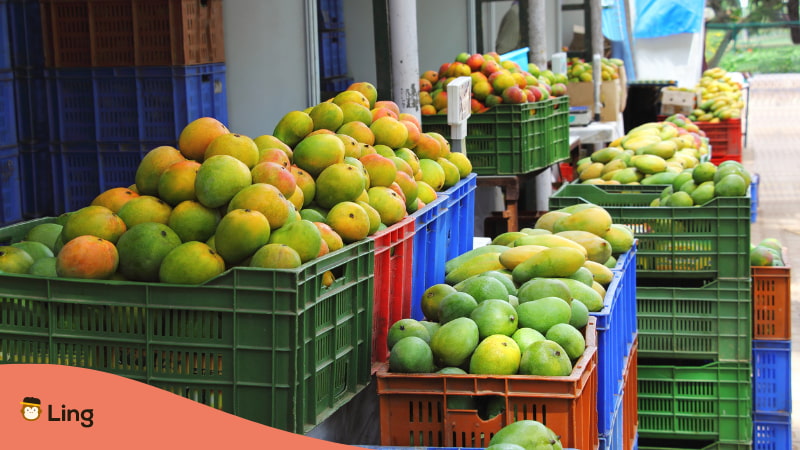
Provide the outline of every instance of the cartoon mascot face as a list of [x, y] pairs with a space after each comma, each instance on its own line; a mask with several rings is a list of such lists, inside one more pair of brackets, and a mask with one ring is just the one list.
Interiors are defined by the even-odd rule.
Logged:
[[34, 397], [25, 397], [21, 403], [22, 407], [21, 412], [24, 418], [29, 421], [33, 421], [38, 419], [40, 415], [41, 411], [41, 403], [39, 399]]

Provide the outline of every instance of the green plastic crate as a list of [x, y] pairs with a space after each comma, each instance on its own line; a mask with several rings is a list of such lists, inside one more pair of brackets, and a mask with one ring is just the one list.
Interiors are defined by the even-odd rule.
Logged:
[[[256, 422], [295, 433], [303, 433], [322, 421], [364, 388], [370, 382], [374, 251], [374, 240], [363, 240], [302, 265], [296, 269], [274, 270], [236, 267], [199, 286], [154, 283], [47, 278], [24, 275], [0, 274], [0, 363], [49, 363], [83, 367], [103, 371], [137, 380]], [[55, 220], [47, 217], [0, 229], [0, 245], [20, 240], [33, 225]], [[323, 286], [322, 275], [329, 270], [337, 279], [328, 287]]]
[[738, 279], [720, 279], [698, 286], [694, 283], [683, 281], [677, 286], [645, 286], [639, 283], [636, 289], [637, 321], [639, 336], [639, 353], [641, 357], [650, 358], [699, 359], [718, 361], [751, 361], [752, 337], [750, 278]]
[[550, 119], [550, 124], [547, 128], [547, 132], [549, 133], [547, 141], [550, 145], [548, 148], [548, 159], [553, 163], [563, 161], [570, 158], [569, 133], [569, 97], [566, 95], [552, 98], [553, 106], [554, 109]]
[[[524, 174], [547, 166], [555, 162], [549, 160], [547, 149], [547, 130], [552, 124], [549, 120], [553, 112], [553, 100], [545, 100], [540, 102], [519, 104], [500, 104], [482, 113], [473, 113], [467, 121], [466, 153], [472, 163], [473, 171], [479, 175], [499, 175]], [[422, 132], [437, 132], [448, 138], [452, 134], [446, 115], [424, 115], [422, 119]]]
[[638, 381], [639, 433], [640, 439], [681, 439], [717, 442], [749, 442], [752, 438], [752, 417], [751, 364], [746, 362], [727, 363], [716, 362], [698, 366], [649, 365], [640, 356], [638, 367]]
[[696, 444], [691, 442], [673, 441], [666, 442], [661, 439], [650, 442], [639, 442], [638, 450], [749, 450], [753, 448], [752, 442], [718, 442], [708, 443], [704, 442]]
[[705, 279], [728, 278], [750, 278], [749, 250], [750, 246], [750, 194], [742, 197], [718, 197], [701, 206], [681, 207], [649, 207], [653, 199], [658, 198], [665, 186], [649, 185], [610, 185], [564, 184], [549, 199], [550, 211], [579, 203], [592, 203], [603, 207], [612, 215], [613, 222], [630, 226], [639, 242], [637, 249], [637, 277], [642, 279], [649, 278], [701, 278]]

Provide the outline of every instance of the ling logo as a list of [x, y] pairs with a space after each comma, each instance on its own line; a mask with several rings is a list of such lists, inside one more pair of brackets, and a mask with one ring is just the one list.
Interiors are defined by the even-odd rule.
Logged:
[[[47, 420], [51, 422], [65, 422], [80, 421], [80, 425], [85, 428], [93, 427], [93, 409], [87, 409], [81, 410], [68, 408], [62, 404], [59, 416], [54, 409], [52, 403], [47, 406]], [[42, 415], [43, 411], [40, 399], [35, 397], [25, 397], [21, 403], [22, 406], [21, 413], [24, 419], [28, 421], [37, 421]]]
[[21, 403], [22, 407], [21, 412], [24, 419], [30, 421], [34, 421], [38, 419], [41, 414], [41, 404], [40, 399], [33, 397], [25, 397]]

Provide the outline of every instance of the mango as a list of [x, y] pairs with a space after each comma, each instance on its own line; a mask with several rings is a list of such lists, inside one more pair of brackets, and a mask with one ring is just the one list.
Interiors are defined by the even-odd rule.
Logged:
[[505, 268], [500, 262], [499, 258], [500, 252], [493, 252], [491, 253], [483, 253], [468, 259], [446, 274], [445, 278], [445, 282], [449, 284], [456, 284], [474, 275], [493, 270], [500, 270]]
[[538, 245], [521, 245], [519, 246], [515, 246], [501, 253], [499, 258], [502, 265], [509, 270], [513, 270], [518, 265], [535, 254], [549, 247]]
[[445, 272], [448, 273], [452, 271], [474, 257], [484, 253], [499, 253], [511, 247], [500, 245], [493, 245], [491, 244], [471, 249], [464, 253], [445, 262]]
[[535, 254], [515, 267], [512, 271], [513, 280], [518, 284], [522, 284], [535, 277], [567, 277], [583, 266], [586, 258], [584, 253], [576, 249], [569, 247], [552, 247], [541, 251]]
[[578, 243], [586, 249], [587, 259], [601, 264], [605, 262], [612, 253], [612, 248], [608, 241], [601, 237], [591, 232], [580, 230], [569, 230], [556, 233], [557, 236], [562, 236]]
[[586, 254], [585, 248], [579, 244], [569, 239], [562, 236], [558, 236], [554, 233], [549, 235], [534, 235], [523, 237], [515, 241], [515, 246], [521, 246], [532, 245], [548, 247], [570, 247], [580, 251]]
[[562, 231], [575, 230], [587, 231], [596, 235], [600, 236], [606, 233], [612, 223], [612, 219], [609, 213], [603, 208], [595, 205], [593, 208], [587, 208], [555, 221], [553, 230], [556, 234]]

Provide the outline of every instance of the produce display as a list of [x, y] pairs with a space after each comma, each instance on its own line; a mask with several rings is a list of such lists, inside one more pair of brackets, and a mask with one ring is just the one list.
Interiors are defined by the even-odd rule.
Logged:
[[685, 169], [673, 177], [671, 183], [667, 177], [663, 180], [667, 185], [662, 192], [659, 198], [654, 199], [650, 206], [700, 206], [717, 197], [740, 197], [746, 195], [751, 183], [751, 176], [749, 172], [740, 162], [729, 160], [716, 165], [712, 162], [703, 162], [693, 168]]
[[625, 135], [611, 142], [608, 147], [601, 149], [578, 161], [576, 165], [576, 173], [581, 183], [591, 184], [667, 184], [674, 175], [684, 170], [693, 168], [699, 164], [701, 159], [709, 153], [708, 143], [703, 132], [683, 115], [673, 115], [661, 122], [651, 122], [640, 125], [632, 129]]
[[491, 439], [487, 450], [520, 450], [525, 449], [548, 450], [560, 450], [563, 448], [560, 441], [560, 437], [550, 428], [538, 421], [532, 420], [520, 420], [509, 424], [500, 429]]
[[[593, 66], [592, 62], [588, 62], [581, 58], [577, 57], [572, 57], [567, 60], [567, 74], [568, 82], [589, 82], [593, 81]], [[620, 68], [624, 66], [624, 62], [620, 59], [616, 58], [601, 58], [601, 77], [603, 81], [607, 81], [620, 78]]]
[[494, 52], [483, 54], [460, 53], [453, 62], [443, 63], [438, 70], [426, 70], [421, 75], [419, 80], [421, 115], [447, 114], [447, 84], [455, 78], [463, 76], [471, 77], [472, 96], [471, 101], [471, 113], [482, 113], [499, 104], [517, 104], [535, 102], [553, 97], [566, 95], [566, 77], [548, 70], [540, 71], [536, 65], [531, 63], [525, 69], [512, 60], [500, 60], [500, 55]]
[[180, 135], [177, 148], [165, 145], [154, 148], [141, 159], [132, 185], [115, 187], [99, 194], [89, 205], [62, 215], [53, 222], [34, 226], [23, 241], [0, 247], [0, 271], [43, 276], [195, 284], [200, 284], [232, 267], [292, 268], [383, 230], [437, 198], [438, 192], [454, 185], [472, 172], [470, 160], [462, 153], [451, 152], [449, 142], [439, 133], [423, 132], [415, 116], [401, 112], [395, 102], [378, 99], [375, 87], [368, 82], [356, 82], [332, 98], [301, 111], [290, 111], [279, 120], [272, 133], [253, 138], [233, 132], [215, 118], [203, 117], [188, 123]]
[[718, 67], [704, 71], [696, 87], [697, 95], [697, 107], [688, 117], [694, 121], [715, 123], [727, 119], [736, 119], [740, 117], [744, 102], [740, 85], [730, 79], [728, 72]]
[[750, 255], [750, 261], [752, 266], [765, 266], [782, 267], [786, 265], [783, 259], [783, 245], [777, 238], [766, 238], [757, 244], [751, 244]]
[[574, 363], [585, 352], [586, 344], [581, 331], [588, 321], [590, 312], [602, 310], [607, 286], [611, 283], [617, 256], [629, 250], [635, 241], [630, 227], [612, 223], [611, 217], [604, 208], [591, 204], [581, 204], [547, 212], [531, 228], [500, 234], [490, 244], [476, 248], [446, 262], [445, 282], [427, 287], [420, 304], [426, 320], [402, 319], [391, 325], [387, 340], [390, 351], [389, 371], [406, 373], [439, 373], [564, 376], [570, 374]]

